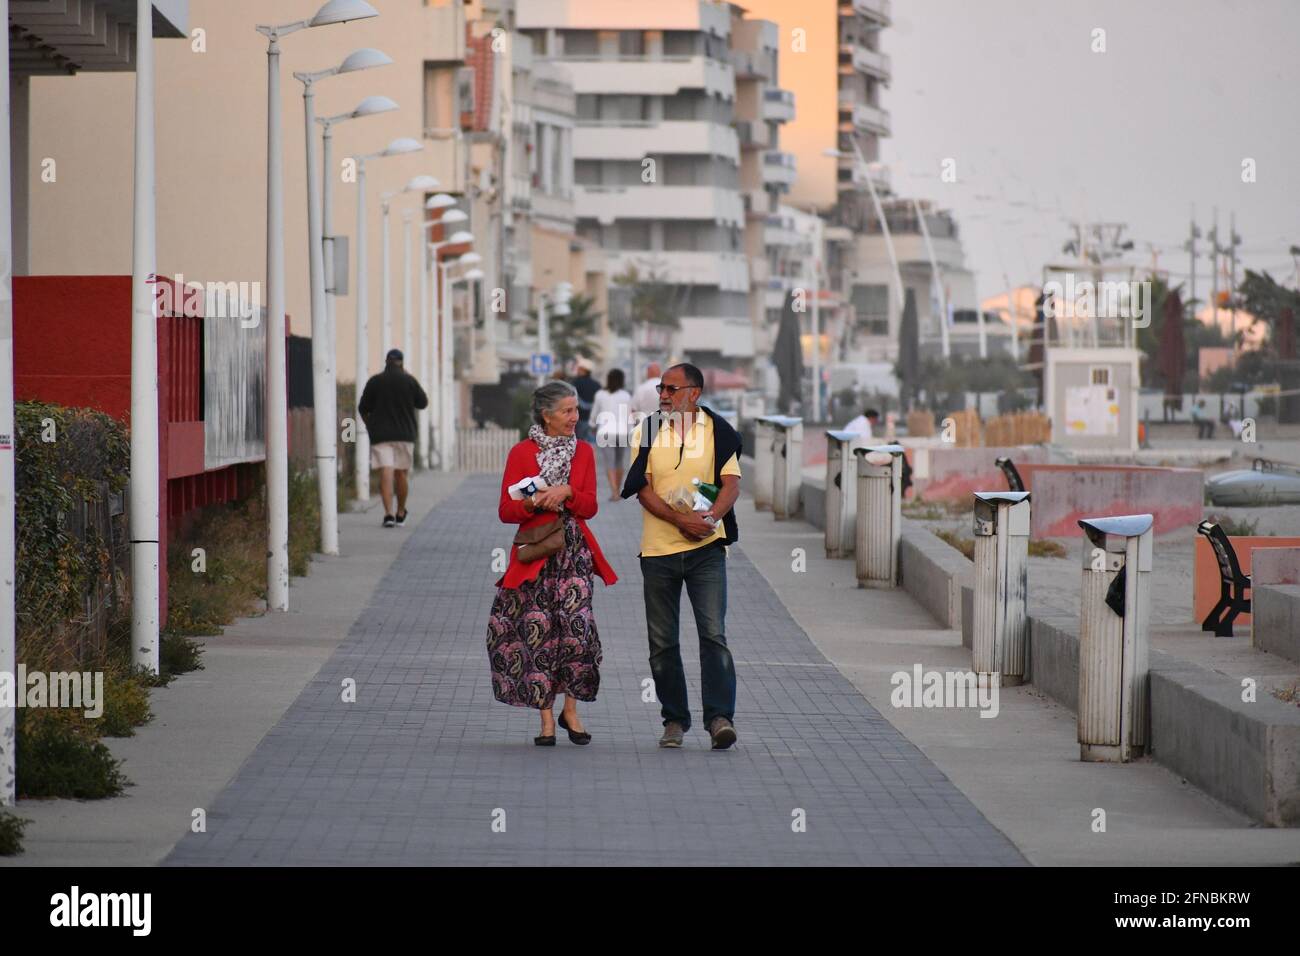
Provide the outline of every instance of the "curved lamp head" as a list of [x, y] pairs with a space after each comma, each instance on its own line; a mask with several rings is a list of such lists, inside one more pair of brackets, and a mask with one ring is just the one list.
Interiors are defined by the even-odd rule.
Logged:
[[458, 264], [465, 265], [474, 265], [482, 261], [482, 257], [476, 252], [470, 251], [461, 255], [457, 260]]
[[426, 201], [425, 208], [431, 210], [448, 208], [456, 205], [456, 200], [451, 196], [445, 193], [440, 193], [431, 197]]
[[406, 192], [423, 192], [439, 188], [440, 184], [436, 178], [428, 175], [417, 175], [410, 180], [402, 190]]
[[339, 66], [338, 71], [341, 74], [392, 64], [394, 61], [384, 53], [374, 48], [361, 48], [349, 54]]
[[466, 213], [458, 209], [448, 209], [439, 219], [433, 221], [439, 224], [449, 224], [465, 222], [469, 218]]
[[447, 240], [448, 244], [472, 244], [474, 239], [473, 234], [464, 230], [453, 233]]
[[381, 155], [386, 157], [419, 151], [423, 149], [423, 144], [417, 140], [410, 138], [399, 138], [394, 140], [382, 151]]
[[399, 108], [397, 103], [388, 97], [380, 95], [365, 97], [350, 114], [350, 118], [357, 118], [395, 110]]
[[369, 18], [378, 16], [378, 11], [369, 3], [364, 0], [329, 0], [318, 11], [308, 24], [313, 27]]
[[472, 281], [476, 281], [484, 278], [485, 274], [482, 269], [474, 268], [467, 271], [462, 278]]

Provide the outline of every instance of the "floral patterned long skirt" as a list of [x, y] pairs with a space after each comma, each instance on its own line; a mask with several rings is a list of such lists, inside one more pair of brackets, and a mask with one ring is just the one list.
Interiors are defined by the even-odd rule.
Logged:
[[602, 651], [592, 608], [593, 558], [576, 520], [566, 513], [563, 517], [565, 524], [565, 546], [547, 559], [537, 578], [521, 584], [517, 589], [499, 588], [491, 609], [487, 642], [495, 699], [514, 706], [550, 709], [557, 694], [565, 694], [586, 702], [596, 699]]

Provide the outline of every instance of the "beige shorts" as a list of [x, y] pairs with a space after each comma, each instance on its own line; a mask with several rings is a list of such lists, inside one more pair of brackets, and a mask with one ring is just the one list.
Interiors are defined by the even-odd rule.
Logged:
[[398, 470], [408, 470], [412, 469], [414, 443], [408, 442], [389, 441], [372, 445], [370, 449], [370, 464], [372, 469], [392, 468]]

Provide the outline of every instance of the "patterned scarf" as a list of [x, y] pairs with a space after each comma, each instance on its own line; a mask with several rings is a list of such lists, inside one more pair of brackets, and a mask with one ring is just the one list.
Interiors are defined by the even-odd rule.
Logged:
[[538, 461], [541, 477], [551, 486], [569, 483], [572, 459], [576, 450], [576, 436], [554, 436], [546, 434], [541, 426], [535, 424], [530, 427], [528, 435], [539, 447]]

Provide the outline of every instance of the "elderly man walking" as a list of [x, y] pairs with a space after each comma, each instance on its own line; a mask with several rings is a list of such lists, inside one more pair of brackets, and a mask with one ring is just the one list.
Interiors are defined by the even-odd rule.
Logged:
[[[679, 620], [682, 585], [687, 589], [699, 634], [704, 722], [715, 750], [729, 748], [738, 738], [733, 724], [736, 694], [735, 665], [725, 635], [726, 591], [726, 546], [739, 538], [732, 507], [739, 496], [741, 437], [725, 420], [698, 402], [704, 385], [701, 371], [690, 363], [669, 367], [658, 386], [659, 408], [635, 429], [631, 445], [637, 451], [622, 490], [623, 499], [636, 495], [644, 511], [640, 557], [648, 631], [651, 670], [661, 706], [664, 728], [659, 747], [680, 748], [691, 721], [679, 641]], [[693, 492], [702, 484], [716, 497], [708, 511], [677, 511], [667, 501]]]
[[407, 517], [408, 473], [412, 466], [414, 444], [418, 428], [416, 411], [428, 407], [428, 398], [416, 379], [403, 369], [403, 352], [393, 348], [387, 353], [384, 371], [372, 377], [367, 381], [358, 404], [358, 408], [370, 437], [370, 466], [380, 471], [380, 489], [384, 510], [383, 527], [403, 526]]

